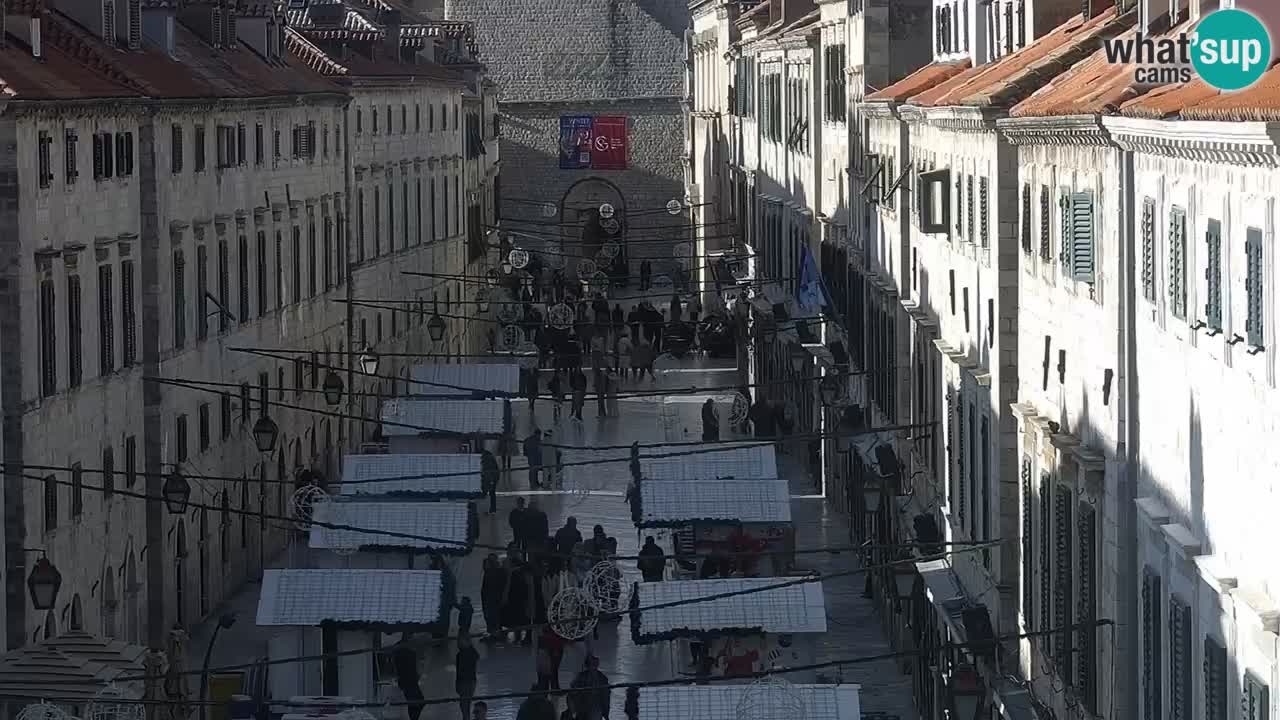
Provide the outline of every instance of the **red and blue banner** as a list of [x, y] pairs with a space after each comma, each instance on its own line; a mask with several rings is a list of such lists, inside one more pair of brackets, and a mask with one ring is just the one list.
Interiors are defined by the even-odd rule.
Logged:
[[627, 169], [627, 118], [623, 116], [599, 116], [573, 115], [560, 117], [560, 169]]

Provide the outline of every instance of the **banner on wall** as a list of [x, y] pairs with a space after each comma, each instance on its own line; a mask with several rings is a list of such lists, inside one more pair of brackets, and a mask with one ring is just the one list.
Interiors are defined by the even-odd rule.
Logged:
[[560, 169], [625, 169], [627, 165], [627, 118], [623, 116], [598, 116], [573, 115], [560, 117]]

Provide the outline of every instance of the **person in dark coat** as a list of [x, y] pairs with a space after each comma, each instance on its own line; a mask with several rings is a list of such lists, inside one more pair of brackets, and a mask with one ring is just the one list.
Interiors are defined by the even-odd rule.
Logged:
[[748, 419], [751, 423], [755, 438], [769, 438], [773, 437], [775, 427], [773, 411], [762, 398], [758, 398], [750, 407], [748, 413]]
[[554, 373], [549, 383], [549, 389], [553, 402], [553, 423], [558, 424], [561, 418], [564, 398], [564, 382], [563, 382], [561, 373], [558, 368]]
[[[543, 693], [527, 697], [521, 704], [517, 713], [516, 720], [556, 720], [556, 713], [554, 704]], [[536, 684], [531, 688], [531, 692], [542, 692]]]
[[789, 417], [783, 404], [779, 403], [774, 406], [774, 419], [778, 441], [779, 454], [788, 455], [788, 439], [794, 429], [794, 422], [793, 418]]
[[702, 427], [702, 438], [703, 442], [718, 442], [720, 438], [719, 435], [719, 416], [713, 398], [708, 398], [703, 405], [701, 413]]
[[564, 526], [555, 532], [554, 541], [555, 550], [561, 563], [560, 567], [573, 573], [574, 567], [572, 561], [574, 554], [583, 540], [581, 533], [577, 526], [577, 521], [575, 517], [571, 516], [566, 519]]
[[516, 500], [516, 506], [509, 512], [508, 523], [512, 533], [512, 540], [518, 548], [525, 548], [528, 537], [528, 511], [526, 507], [526, 499], [519, 496]]
[[541, 488], [540, 478], [543, 462], [542, 432], [536, 428], [524, 441], [524, 454], [528, 462], [528, 476], [530, 489]]
[[507, 572], [500, 562], [496, 554], [490, 553], [484, 561], [483, 566], [481, 593], [482, 610], [486, 626], [487, 633], [486, 640], [495, 641], [502, 635], [501, 626], [502, 608], [506, 593], [507, 579]]
[[587, 388], [587, 381], [585, 373], [579, 368], [575, 368], [572, 372], [570, 379], [572, 394], [571, 417], [580, 422], [583, 420], [582, 414], [585, 403]]
[[597, 402], [597, 416], [602, 418], [607, 415], [606, 400], [607, 396], [608, 384], [607, 377], [603, 368], [598, 366], [594, 369], [594, 386]]
[[657, 582], [663, 579], [666, 562], [663, 550], [657, 545], [654, 536], [648, 536], [638, 554], [637, 567], [640, 571], [645, 582]]
[[477, 683], [477, 674], [479, 654], [466, 635], [458, 635], [458, 648], [455, 658], [455, 690], [457, 694], [463, 720], [470, 720], [470, 710]]
[[530, 612], [532, 595], [531, 571], [526, 563], [514, 561], [508, 558], [509, 575], [506, 596], [503, 601], [502, 622], [504, 629], [515, 633], [515, 640], [520, 641], [530, 633], [529, 626], [533, 619]]
[[610, 309], [608, 303], [600, 293], [596, 293], [591, 305], [592, 311], [592, 316], [598, 331], [603, 334], [607, 332], [610, 327]]
[[488, 495], [489, 501], [488, 515], [496, 513], [497, 507], [496, 491], [499, 481], [500, 473], [496, 457], [489, 450], [483, 450], [481, 454], [481, 471], [482, 489]]
[[619, 303], [615, 303], [610, 314], [610, 321], [615, 343], [622, 333], [624, 324], [624, 315]]
[[405, 699], [408, 703], [407, 709], [410, 720], [417, 720], [425, 706], [423, 702], [424, 696], [419, 684], [419, 673], [416, 653], [408, 647], [399, 647], [394, 651], [393, 656], [397, 685], [404, 695]]
[[652, 269], [651, 262], [647, 258], [642, 260], [640, 267], [640, 290], [643, 292], [648, 290], [650, 286], [650, 281]]
[[543, 545], [548, 537], [549, 530], [547, 513], [540, 508], [538, 501], [534, 498], [529, 504], [526, 519], [530, 545]]
[[574, 709], [577, 720], [607, 720], [610, 709], [610, 696], [609, 679], [599, 668], [599, 659], [591, 654], [587, 659], [582, 670], [572, 682], [569, 703]]
[[531, 418], [536, 418], [535, 406], [539, 393], [539, 373], [537, 369], [522, 369], [521, 371], [524, 394], [529, 403], [530, 415]]
[[632, 339], [636, 343], [640, 342], [641, 338], [641, 324], [642, 316], [638, 306], [633, 305], [626, 317], [626, 322], [629, 326]]
[[471, 629], [474, 613], [474, 608], [471, 600], [469, 596], [462, 596], [460, 600], [455, 606], [458, 611], [458, 633], [459, 637], [466, 636], [470, 636]]

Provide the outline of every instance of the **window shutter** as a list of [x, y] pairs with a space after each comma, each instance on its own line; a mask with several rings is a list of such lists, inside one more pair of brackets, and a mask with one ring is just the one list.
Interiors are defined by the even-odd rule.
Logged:
[[1205, 720], [1227, 720], [1227, 708], [1226, 647], [1207, 635], [1204, 641], [1204, 674]]
[[966, 228], [967, 236], [970, 242], [976, 242], [975, 229], [975, 190], [974, 177], [970, 174], [966, 179], [967, 196], [966, 209]]
[[141, 25], [142, 20], [141, 13], [141, 0], [127, 0], [128, 46], [130, 50], [136, 50], [140, 48], [142, 34]]
[[1207, 224], [1206, 237], [1206, 246], [1207, 252], [1205, 273], [1207, 296], [1205, 307], [1206, 325], [1213, 330], [1222, 330], [1221, 248], [1221, 226], [1219, 221], [1210, 219]]
[[1264, 328], [1264, 304], [1263, 300], [1265, 291], [1263, 259], [1262, 234], [1261, 230], [1256, 228], [1248, 228], [1246, 243], [1246, 285], [1247, 305], [1246, 326], [1247, 342], [1254, 347], [1262, 347], [1265, 341]]
[[1071, 273], [1074, 280], [1092, 284], [1095, 280], [1095, 262], [1094, 203], [1092, 193], [1075, 193], [1071, 198], [1070, 206], [1071, 216], [1071, 259]]
[[1032, 224], [1031, 213], [1032, 209], [1031, 188], [1029, 184], [1024, 184], [1022, 189], [1021, 220], [1021, 231], [1022, 249], [1025, 254], [1030, 254], [1032, 247]]
[[110, 46], [116, 46], [115, 15], [115, 8], [113, 0], [107, 0], [103, 4], [102, 10], [103, 14], [103, 40]]
[[962, 526], [965, 524], [968, 501], [967, 484], [965, 474], [965, 454], [963, 402], [958, 399], [955, 405], [955, 413], [956, 417], [955, 426], [956, 433], [954, 441], [955, 445], [957, 496], [957, 514]]
[[1151, 198], [1144, 198], [1143, 202], [1141, 235], [1142, 247], [1142, 280], [1144, 297], [1149, 301], [1154, 302], [1156, 298], [1155, 283], [1155, 201]]
[[1080, 625], [1077, 631], [1078, 642], [1075, 649], [1077, 653], [1076, 683], [1077, 695], [1086, 708], [1093, 712], [1096, 705], [1096, 640], [1097, 630], [1092, 624], [1096, 618], [1096, 593], [1095, 580], [1097, 571], [1096, 534], [1096, 510], [1086, 502], [1080, 502], [1078, 509], [1077, 532], [1077, 552], [1078, 586], [1076, 590], [1077, 606], [1076, 623]]
[[103, 135], [95, 133], [92, 137], [93, 161], [93, 175], [94, 179], [102, 179], [104, 170], [104, 160]]
[[1143, 720], [1163, 720], [1162, 711], [1163, 696], [1162, 692], [1161, 635], [1163, 626], [1160, 618], [1162, 602], [1161, 578], [1149, 567], [1144, 567], [1142, 591], [1143, 616], [1142, 663], [1143, 697]]
[[981, 247], [985, 248], [989, 247], [989, 198], [988, 179], [985, 177], [979, 177], [979, 211], [980, 215], [979, 236], [979, 243]]
[[1071, 246], [1072, 225], [1071, 206], [1071, 193], [1063, 192], [1059, 196], [1060, 218], [1060, 225], [1058, 258], [1062, 273], [1068, 275], [1071, 271], [1071, 267], [1069, 255]]
[[1040, 193], [1040, 257], [1043, 262], [1051, 262], [1052, 258], [1051, 253], [1050, 220], [1050, 192], [1048, 186], [1041, 186]]
[[1071, 524], [1072, 507], [1070, 490], [1063, 485], [1056, 489], [1054, 500], [1054, 556], [1053, 560], [1054, 592], [1054, 616], [1050, 627], [1063, 628], [1053, 637], [1054, 649], [1053, 656], [1060, 674], [1065, 678], [1070, 675], [1071, 641], [1071, 632], [1067, 627], [1072, 623], [1070, 599], [1074, 590], [1072, 581]]
[[1171, 680], [1170, 695], [1171, 701], [1170, 720], [1191, 720], [1190, 709], [1191, 677], [1191, 620], [1189, 608], [1174, 596], [1170, 600], [1169, 609], [1170, 645], [1171, 652], [1170, 663], [1170, 676]]
[[1251, 673], [1245, 673], [1242, 696], [1243, 720], [1271, 720], [1270, 709], [1269, 688], [1259, 680]]
[[1184, 265], [1185, 255], [1185, 232], [1186, 222], [1185, 213], [1180, 207], [1171, 209], [1169, 235], [1169, 271], [1170, 275], [1169, 290], [1171, 311], [1175, 317], [1185, 319], [1186, 315], [1186, 294]]
[[955, 185], [956, 212], [955, 227], [956, 233], [958, 237], [963, 237], [964, 195], [963, 178], [957, 174]]
[[1022, 593], [1024, 624], [1029, 627], [1033, 624], [1034, 606], [1034, 529], [1032, 493], [1032, 459], [1028, 454], [1022, 457], [1021, 474], [1022, 496], [1022, 569], [1023, 574]]
[[[1051, 571], [1051, 554], [1053, 522], [1052, 487], [1051, 479], [1048, 472], [1042, 472], [1039, 481], [1040, 527], [1039, 561], [1040, 573], [1040, 587], [1039, 628], [1046, 629], [1053, 627], [1053, 595], [1054, 577]], [[1047, 655], [1048, 637], [1043, 637], [1040, 641]]]

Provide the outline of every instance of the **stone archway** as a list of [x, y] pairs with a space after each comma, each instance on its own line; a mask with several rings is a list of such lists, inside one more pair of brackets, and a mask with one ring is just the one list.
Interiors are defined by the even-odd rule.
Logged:
[[567, 190], [560, 203], [560, 215], [563, 240], [560, 251], [565, 253], [565, 273], [567, 277], [577, 277], [577, 267], [580, 260], [593, 259], [600, 246], [599, 239], [593, 241], [592, 236], [597, 236], [600, 220], [599, 209], [602, 204], [608, 203], [614, 207], [620, 227], [617, 234], [617, 240], [623, 247], [618, 256], [621, 267], [625, 269], [627, 260], [626, 231], [626, 201], [618, 187], [606, 179], [594, 176], [578, 180]]

